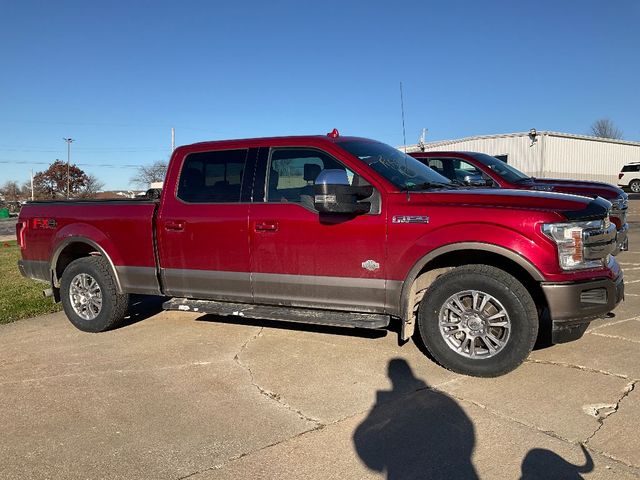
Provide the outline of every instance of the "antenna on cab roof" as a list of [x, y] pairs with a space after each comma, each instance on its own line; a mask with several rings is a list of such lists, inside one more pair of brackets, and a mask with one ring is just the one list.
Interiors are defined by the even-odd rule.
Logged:
[[[405, 174], [408, 172], [408, 168], [406, 155], [407, 151], [406, 139], [405, 122], [404, 113], [403, 92], [402, 81], [400, 81], [400, 89], [401, 111], [402, 120], [403, 140], [403, 147], [405, 155], [404, 162], [405, 160]], [[407, 192], [407, 201], [409, 202], [411, 198], [409, 188], [405, 191]]]

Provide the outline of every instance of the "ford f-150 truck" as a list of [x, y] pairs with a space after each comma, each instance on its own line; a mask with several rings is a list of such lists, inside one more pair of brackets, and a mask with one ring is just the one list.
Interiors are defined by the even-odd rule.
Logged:
[[628, 195], [622, 189], [610, 184], [600, 182], [558, 179], [536, 178], [529, 176], [503, 161], [495, 157], [483, 153], [469, 152], [427, 151], [429, 152], [412, 152], [411, 155], [451, 180], [478, 186], [489, 186], [501, 188], [543, 191], [566, 193], [591, 197], [602, 197], [612, 203], [611, 220], [616, 226], [618, 231], [618, 245], [613, 254], [628, 250], [628, 240], [627, 235], [629, 227], [626, 218], [628, 207]]
[[616, 229], [609, 219], [609, 201], [555, 193], [459, 187], [413, 158], [385, 144], [363, 138], [343, 137], [335, 130], [326, 136], [283, 137], [207, 142], [178, 147], [172, 156], [159, 200], [31, 202], [22, 207], [16, 231], [22, 254], [18, 267], [25, 276], [49, 282], [52, 296], [62, 301], [67, 318], [81, 330], [95, 332], [112, 328], [126, 315], [129, 293], [172, 296], [164, 305], [166, 309], [365, 328], [386, 328], [393, 317], [400, 319], [402, 341], [409, 339], [417, 328], [417, 335], [438, 363], [454, 371], [477, 376], [504, 375], [525, 360], [547, 318], [553, 343], [579, 339], [591, 320], [608, 313], [623, 299], [623, 275], [614, 257]]

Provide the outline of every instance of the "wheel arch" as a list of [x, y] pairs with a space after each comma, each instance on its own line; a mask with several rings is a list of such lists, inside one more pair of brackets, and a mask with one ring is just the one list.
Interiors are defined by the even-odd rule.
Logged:
[[502, 269], [519, 280], [531, 294], [537, 306], [542, 310], [546, 305], [546, 299], [539, 284], [544, 280], [543, 274], [534, 265], [521, 255], [504, 247], [478, 242], [463, 242], [443, 246], [429, 253], [418, 260], [410, 270], [403, 282], [397, 306], [397, 312], [402, 320], [401, 338], [404, 342], [411, 337], [415, 331], [417, 308], [426, 290], [439, 275], [459, 266], [471, 264], [483, 264]]
[[101, 256], [106, 259], [115, 282], [118, 293], [123, 293], [120, 281], [114, 264], [108, 253], [95, 241], [85, 237], [74, 236], [66, 238], [59, 243], [52, 256], [50, 265], [52, 282], [54, 288], [60, 288], [60, 280], [64, 271], [70, 263], [79, 258], [87, 257], [95, 255]]

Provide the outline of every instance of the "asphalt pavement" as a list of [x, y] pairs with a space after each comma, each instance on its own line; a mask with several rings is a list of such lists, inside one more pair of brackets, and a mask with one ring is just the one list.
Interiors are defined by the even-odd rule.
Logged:
[[15, 226], [17, 222], [17, 218], [15, 217], [5, 219], [0, 219], [0, 241], [15, 240], [16, 235]]
[[313, 478], [464, 479], [570, 478], [619, 479], [640, 478], [640, 198], [631, 201], [631, 250], [618, 257], [625, 271], [626, 298], [613, 317], [593, 322], [585, 336], [576, 342], [535, 350], [523, 365], [508, 375], [493, 379], [476, 379], [448, 372], [427, 359], [413, 341], [399, 347], [396, 333], [292, 325], [283, 323], [160, 311], [160, 302], [138, 299], [127, 327], [94, 335], [75, 330], [61, 313], [0, 325], [0, 479], [108, 478], [165, 479]]

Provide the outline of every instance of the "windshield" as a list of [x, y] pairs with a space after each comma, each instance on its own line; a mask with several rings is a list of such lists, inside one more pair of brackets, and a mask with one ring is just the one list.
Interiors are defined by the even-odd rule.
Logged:
[[403, 190], [418, 190], [436, 187], [454, 187], [450, 180], [412, 157], [395, 148], [380, 142], [356, 140], [347, 140], [339, 143], [338, 145], [365, 163], [393, 184]]
[[508, 182], [516, 183], [531, 179], [532, 178], [511, 166], [505, 162], [487, 154], [477, 153], [472, 153], [471, 156], [484, 164], [494, 171]]

